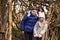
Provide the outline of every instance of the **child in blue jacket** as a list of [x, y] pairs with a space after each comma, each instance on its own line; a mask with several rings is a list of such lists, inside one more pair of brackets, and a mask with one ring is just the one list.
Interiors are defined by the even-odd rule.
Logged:
[[20, 29], [25, 32], [24, 33], [25, 40], [32, 40], [33, 32], [34, 26], [38, 19], [37, 14], [36, 16], [37, 12], [37, 11], [34, 7], [30, 12], [30, 13], [27, 12], [25, 16], [23, 18], [21, 22], [21, 24]]

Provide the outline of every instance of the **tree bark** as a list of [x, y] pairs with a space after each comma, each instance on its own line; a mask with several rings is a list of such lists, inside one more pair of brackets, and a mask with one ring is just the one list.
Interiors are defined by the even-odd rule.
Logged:
[[12, 0], [8, 0], [9, 8], [8, 7], [9, 11], [9, 18], [8, 29], [8, 39], [6, 40], [12, 40]]

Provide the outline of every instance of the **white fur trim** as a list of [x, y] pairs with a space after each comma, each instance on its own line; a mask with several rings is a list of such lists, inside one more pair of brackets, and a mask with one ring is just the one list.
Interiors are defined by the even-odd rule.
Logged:
[[44, 12], [39, 12], [39, 17], [41, 17], [45, 18], [45, 16]]

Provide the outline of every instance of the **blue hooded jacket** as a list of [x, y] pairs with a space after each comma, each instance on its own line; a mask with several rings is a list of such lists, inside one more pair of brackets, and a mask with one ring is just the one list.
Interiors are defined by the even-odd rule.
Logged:
[[33, 32], [34, 26], [36, 23], [38, 19], [39, 18], [35, 15], [34, 17], [30, 11], [30, 15], [29, 13], [26, 13], [26, 14], [23, 18], [21, 22], [20, 30], [27, 32]]

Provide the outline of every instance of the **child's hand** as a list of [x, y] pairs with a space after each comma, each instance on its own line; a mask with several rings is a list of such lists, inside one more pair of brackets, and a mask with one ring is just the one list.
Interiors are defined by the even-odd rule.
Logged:
[[37, 37], [41, 37], [44, 36], [40, 33], [36, 34], [39, 36]]
[[34, 34], [34, 37], [38, 37], [38, 35], [36, 34]]
[[42, 34], [37, 35], [40, 37], [42, 37]]
[[24, 33], [24, 31], [20, 32], [23, 33]]

